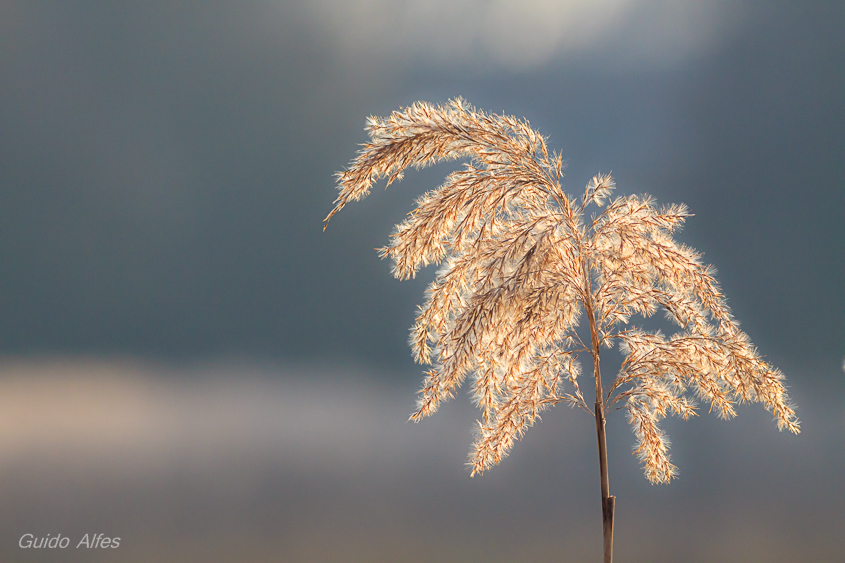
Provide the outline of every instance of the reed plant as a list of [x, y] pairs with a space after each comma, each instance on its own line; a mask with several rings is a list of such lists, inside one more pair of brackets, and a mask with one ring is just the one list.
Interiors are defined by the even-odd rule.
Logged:
[[[350, 202], [365, 198], [376, 180], [398, 181], [408, 167], [419, 168], [449, 159], [468, 159], [463, 168], [448, 175], [444, 184], [422, 195], [379, 254], [392, 259], [394, 277], [407, 280], [428, 264], [440, 264], [411, 330], [410, 343], [416, 361], [429, 366], [412, 420], [428, 417], [469, 377], [473, 400], [482, 412], [468, 461], [474, 476], [498, 463], [546, 407], [561, 403], [582, 409], [595, 418], [598, 445], [605, 563], [612, 562], [615, 497], [610, 495], [605, 427], [607, 412], [625, 410], [635, 437], [635, 451], [651, 483], [667, 483], [675, 476], [668, 441], [658, 422], [669, 414], [686, 419], [695, 414], [698, 400], [725, 420], [736, 415], [736, 403], [759, 402], [772, 413], [778, 427], [798, 434], [800, 426], [783, 384], [784, 374], [764, 361], [731, 314], [713, 272], [696, 251], [675, 241], [671, 235], [691, 216], [684, 204], [658, 207], [647, 194], [611, 198], [615, 185], [609, 173], [592, 177], [579, 199], [562, 190], [562, 156], [547, 149], [545, 139], [524, 120], [479, 111], [458, 97], [442, 107], [420, 102], [383, 118], [369, 117], [366, 128], [370, 138], [347, 169], [336, 174], [339, 194], [326, 222]], [[631, 316], [650, 317], [660, 310], [679, 328], [672, 335], [631, 325]], [[614, 378], [604, 383], [600, 368], [600, 350], [616, 346], [625, 359]], [[592, 407], [580, 389], [581, 357], [591, 364], [595, 391]]]

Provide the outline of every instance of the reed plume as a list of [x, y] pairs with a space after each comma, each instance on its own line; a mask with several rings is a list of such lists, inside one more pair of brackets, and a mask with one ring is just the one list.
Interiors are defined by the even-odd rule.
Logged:
[[[610, 198], [616, 185], [610, 174], [595, 175], [578, 200], [561, 190], [562, 159], [525, 120], [480, 111], [458, 98], [441, 107], [420, 102], [384, 118], [368, 117], [369, 140], [346, 170], [336, 174], [339, 194], [326, 222], [348, 203], [367, 197], [373, 182], [385, 177], [389, 186], [409, 167], [421, 168], [448, 159], [466, 158], [468, 162], [437, 188], [422, 195], [379, 254], [392, 259], [394, 277], [412, 279], [419, 269], [432, 263], [441, 265], [411, 330], [410, 341], [416, 362], [429, 365], [412, 421], [431, 415], [469, 376], [473, 400], [482, 412], [469, 460], [473, 476], [498, 463], [545, 408], [563, 402], [595, 416], [599, 449], [606, 562], [612, 560], [612, 533], [615, 498], [609, 495], [604, 417], [609, 408], [626, 410], [635, 436], [635, 450], [651, 483], [668, 483], [675, 474], [666, 437], [658, 423], [669, 413], [685, 419], [695, 414], [699, 399], [723, 418], [734, 417], [736, 403], [760, 402], [772, 413], [778, 427], [798, 434], [800, 425], [783, 386], [784, 375], [764, 361], [733, 318], [710, 267], [702, 263], [700, 254], [670, 236], [690, 215], [684, 204], [658, 208], [648, 195]], [[625, 358], [616, 377], [604, 392], [599, 362], [600, 348], [616, 344]], [[669, 336], [630, 325], [630, 316], [651, 317], [661, 308], [679, 330]], [[591, 409], [579, 388], [580, 357], [591, 360], [596, 400]]]

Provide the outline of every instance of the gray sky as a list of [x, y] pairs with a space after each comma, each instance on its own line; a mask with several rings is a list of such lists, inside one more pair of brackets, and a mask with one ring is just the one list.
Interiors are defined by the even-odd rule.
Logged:
[[565, 187], [577, 193], [594, 172], [613, 170], [621, 193], [649, 192], [663, 202], [686, 202], [694, 214], [682, 237], [716, 266], [733, 309], [763, 353], [791, 367], [839, 365], [843, 354], [845, 243], [843, 188], [845, 83], [841, 5], [796, 6], [789, 3], [633, 2], [627, 0], [508, 3], [455, 2], [357, 3], [322, 0], [306, 3], [50, 3], [4, 2], [0, 19], [0, 147], [4, 156], [0, 177], [0, 349], [6, 354], [70, 353], [188, 358], [235, 355], [306, 359], [315, 357], [410, 365], [405, 336], [425, 282], [399, 284], [374, 253], [420, 192], [441, 182], [447, 167], [410, 175], [404, 183], [344, 212], [323, 235], [320, 223], [335, 196], [332, 174], [347, 164], [364, 138], [364, 117], [384, 114], [419, 99], [440, 103], [460, 94], [482, 109], [527, 117], [570, 162]]

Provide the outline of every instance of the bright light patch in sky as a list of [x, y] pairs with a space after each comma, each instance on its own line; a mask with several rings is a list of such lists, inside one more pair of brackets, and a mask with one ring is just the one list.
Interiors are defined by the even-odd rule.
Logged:
[[398, 2], [391, 0], [310, 0], [307, 10], [317, 28], [326, 33], [345, 55], [358, 58], [399, 59], [406, 57], [446, 66], [478, 65], [488, 68], [532, 68], [544, 63], [587, 53], [611, 52], [619, 63], [653, 66], [671, 65], [704, 50], [718, 39], [726, 24], [737, 18], [721, 4], [710, 0], [443, 0], [409, 0]]

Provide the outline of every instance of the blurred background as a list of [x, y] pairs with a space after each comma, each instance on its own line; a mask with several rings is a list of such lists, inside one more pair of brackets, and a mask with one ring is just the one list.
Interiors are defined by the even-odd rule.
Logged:
[[[457, 163], [409, 173], [404, 181], [347, 208], [321, 230], [336, 193], [332, 174], [346, 166], [365, 139], [364, 120], [422, 100], [440, 104], [459, 95], [483, 110], [526, 117], [568, 161], [564, 188], [579, 195], [592, 174], [613, 170], [620, 194], [649, 192], [661, 203], [684, 202], [694, 214], [679, 237], [714, 265], [733, 311], [762, 354], [784, 371], [803, 426], [800, 436], [780, 433], [760, 404], [740, 407], [738, 419], [725, 423], [703, 409], [698, 419], [665, 421], [680, 477], [669, 486], [650, 486], [631, 451], [633, 437], [620, 412], [608, 418], [611, 493], [617, 496], [615, 551], [618, 562], [839, 562], [845, 560], [845, 365], [845, 3], [689, 0], [419, 0], [211, 2], [37, 2], [0, 0], [0, 561], [253, 562], [599, 561], [601, 521], [594, 422], [585, 413], [560, 407], [549, 411], [498, 467], [472, 479], [465, 465], [476, 414], [465, 392], [418, 426], [407, 422], [422, 376], [407, 347], [407, 333], [432, 271], [399, 283], [376, 252], [419, 194], [438, 185]], [[21, 550], [17, 541], [25, 534], [70, 537], [67, 550]], [[119, 549], [75, 549], [84, 534], [121, 537]]]

